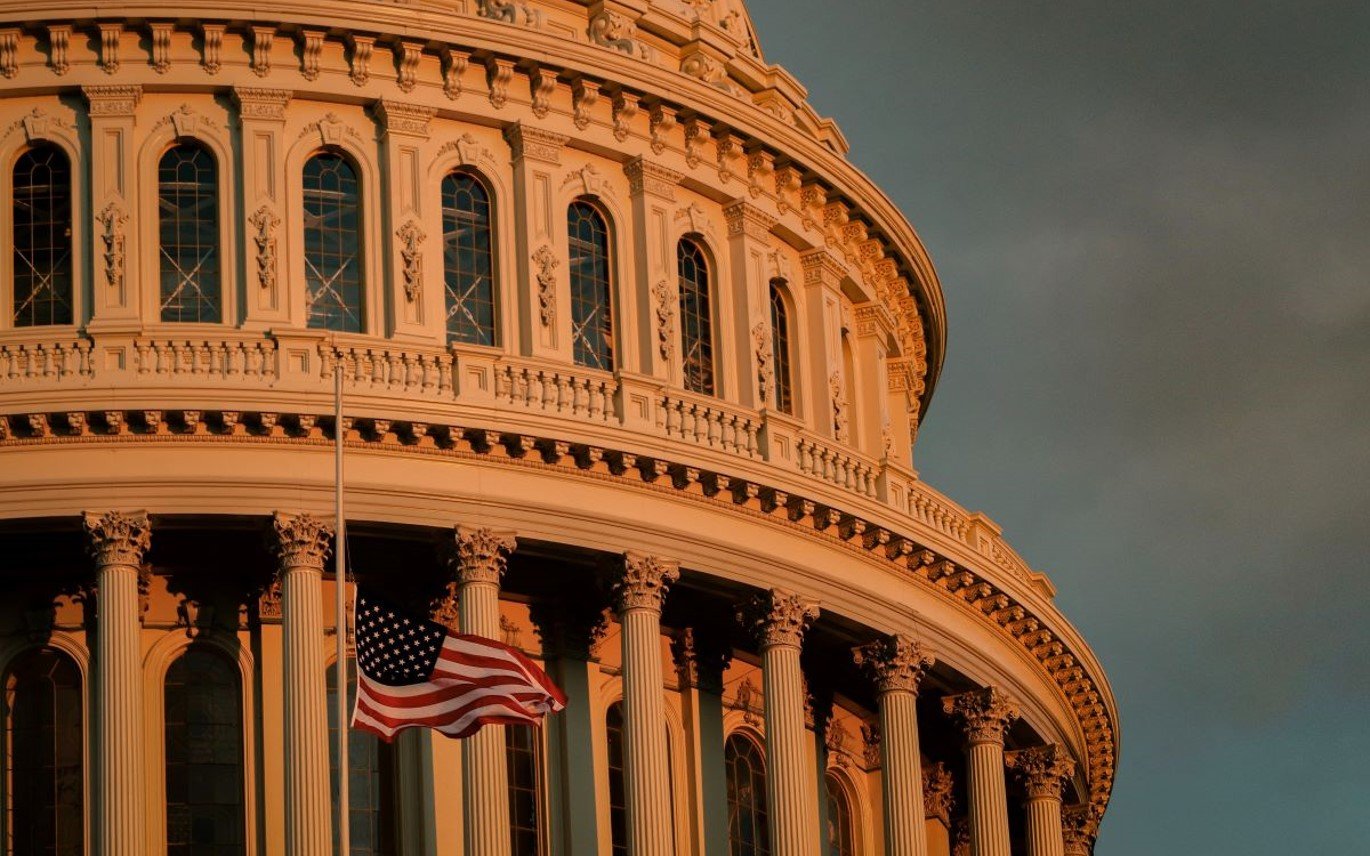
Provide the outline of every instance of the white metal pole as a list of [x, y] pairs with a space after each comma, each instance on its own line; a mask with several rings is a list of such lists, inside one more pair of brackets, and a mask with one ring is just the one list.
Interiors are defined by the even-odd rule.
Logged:
[[343, 502], [343, 353], [335, 346], [335, 508], [336, 512], [335, 583], [336, 670], [338, 691], [336, 695], [338, 778], [337, 824], [338, 856], [347, 856], [350, 852], [348, 739], [350, 731], [347, 691], [346, 538]]

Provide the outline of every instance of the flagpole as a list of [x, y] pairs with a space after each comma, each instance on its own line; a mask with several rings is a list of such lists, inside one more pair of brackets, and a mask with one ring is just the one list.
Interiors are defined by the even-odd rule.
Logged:
[[347, 690], [346, 573], [346, 539], [343, 500], [343, 358], [335, 339], [334, 391], [335, 395], [335, 528], [336, 536], [335, 559], [335, 607], [337, 692], [335, 697], [337, 722], [338, 796], [336, 824], [339, 856], [346, 856], [350, 853], [348, 736], [349, 732]]

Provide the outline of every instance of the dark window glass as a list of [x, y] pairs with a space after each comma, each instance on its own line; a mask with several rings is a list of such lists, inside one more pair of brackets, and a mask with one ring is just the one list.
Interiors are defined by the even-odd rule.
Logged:
[[573, 355], [577, 364], [608, 371], [614, 369], [609, 243], [608, 229], [605, 220], [593, 206], [578, 200], [570, 206], [568, 216]]
[[510, 814], [511, 856], [537, 856], [540, 852], [540, 819], [538, 737], [537, 731], [532, 726], [505, 726], [505, 734]]
[[4, 684], [5, 769], [8, 774], [7, 827], [9, 831], [8, 854], [18, 856], [79, 856], [84, 853], [83, 738], [81, 675], [75, 663], [65, 654], [44, 648], [22, 655], [9, 671]]
[[346, 332], [360, 332], [362, 328], [362, 295], [363, 287], [360, 230], [360, 189], [356, 170], [342, 155], [331, 152], [320, 152], [306, 162], [303, 172], [305, 272], [309, 327]]
[[607, 748], [609, 775], [609, 798], [611, 851], [614, 856], [627, 856], [626, 801], [624, 753], [623, 714], [621, 702], [609, 706], [606, 722]]
[[67, 155], [53, 144], [41, 144], [25, 152], [18, 158], [13, 171], [13, 323], [17, 327], [73, 323], [72, 206], [71, 168]]
[[472, 175], [458, 172], [445, 176], [441, 187], [444, 237], [444, 266], [446, 297], [446, 321], [448, 341], [484, 345], [495, 345], [495, 313], [493, 287], [493, 261], [489, 195], [481, 182]]
[[244, 853], [242, 706], [238, 667], [218, 651], [191, 647], [170, 666], [165, 678], [165, 705], [167, 856], [229, 856]]
[[182, 143], [168, 150], [160, 160], [158, 186], [161, 320], [215, 323], [222, 321], [219, 248], [219, 210], [217, 168], [210, 151], [195, 143]]
[[826, 791], [829, 852], [830, 856], [854, 856], [855, 850], [853, 839], [853, 821], [850, 801], [844, 787], [833, 775], [824, 776]]
[[710, 286], [707, 260], [701, 247], [693, 240], [683, 239], [678, 244], [680, 311], [684, 384], [687, 389], [699, 393], [711, 395], [715, 392], [712, 340]]
[[[396, 838], [394, 779], [395, 762], [393, 746], [380, 740], [371, 733], [353, 729], [348, 732], [348, 753], [349, 853], [355, 856], [392, 856], [397, 853]], [[337, 670], [335, 665], [328, 668], [327, 678], [330, 772], [332, 803], [336, 807], [338, 794], [337, 721]], [[347, 664], [347, 688], [349, 713], [356, 699], [355, 661], [349, 660]], [[333, 852], [337, 850], [335, 830]]]
[[788, 309], [779, 283], [773, 280], [770, 285], [770, 301], [773, 363], [775, 378], [775, 405], [780, 412], [793, 414], [791, 376], [790, 334]]
[[768, 827], [766, 809], [766, 773], [760, 750], [753, 741], [735, 733], [725, 741], [725, 762], [730, 848], [731, 856], [766, 856], [769, 852]]

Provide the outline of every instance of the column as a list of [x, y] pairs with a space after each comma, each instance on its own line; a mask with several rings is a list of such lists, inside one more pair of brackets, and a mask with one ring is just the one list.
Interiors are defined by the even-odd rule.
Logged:
[[1074, 774], [1075, 764], [1061, 744], [1048, 744], [1043, 746], [1008, 752], [1005, 757], [1007, 766], [1019, 775], [1027, 791], [1026, 820], [1027, 856], [1064, 856], [1065, 852], [1062, 818], [1062, 795], [1065, 783]]
[[142, 573], [143, 557], [150, 544], [150, 527], [146, 512], [85, 513], [84, 525], [96, 567], [97, 608], [96, 635], [94, 649], [97, 729], [96, 799], [98, 820], [96, 845], [101, 856], [140, 856], [145, 850], [145, 773], [142, 748], [144, 742], [140, 644], [141, 597], [147, 585]]
[[1004, 767], [1004, 734], [1008, 724], [1019, 716], [1016, 705], [999, 689], [991, 687], [948, 697], [944, 701], [944, 711], [962, 720], [967, 735], [969, 814], [972, 856], [1010, 856], [1010, 845]]
[[923, 677], [934, 662], [932, 652], [903, 634], [871, 642], [854, 650], [854, 659], [870, 676], [877, 688], [882, 741], [883, 798], [886, 851], [891, 856], [927, 856], [922, 771], [916, 709], [918, 689]]
[[812, 792], [808, 783], [813, 773], [806, 760], [803, 676], [800, 665], [800, 651], [805, 633], [820, 611], [816, 601], [777, 588], [755, 599], [744, 613], [744, 621], [756, 635], [762, 659], [768, 778], [767, 805], [772, 856], [811, 856], [817, 848], [809, 796]]
[[1065, 807], [1062, 813], [1064, 852], [1067, 856], [1091, 856], [1095, 839], [1097, 835], [1100, 816], [1091, 806], [1087, 805]]
[[[331, 548], [333, 530], [327, 523], [307, 515], [292, 515], [276, 512], [273, 520], [282, 602], [284, 705], [286, 850], [287, 856], [329, 856], [332, 852], [332, 807], [323, 624], [322, 573]], [[339, 688], [345, 687], [345, 664], [339, 664]]]
[[[465, 852], [468, 856], [508, 856], [510, 849], [510, 823], [504, 726], [487, 725], [462, 742], [463, 795]], [[459, 526], [456, 531], [459, 625], [461, 632], [500, 640], [499, 613], [500, 580], [506, 568], [507, 555], [516, 545], [514, 533]]]
[[625, 553], [612, 581], [614, 604], [621, 627], [624, 689], [624, 772], [629, 855], [634, 856], [669, 856], [673, 851], [672, 808], [667, 754], [660, 645], [660, 613], [669, 586], [679, 578], [678, 562], [631, 551]]

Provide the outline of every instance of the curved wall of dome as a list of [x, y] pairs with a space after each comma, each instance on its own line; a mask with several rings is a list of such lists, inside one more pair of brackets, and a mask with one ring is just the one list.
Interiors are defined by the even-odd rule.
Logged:
[[[0, 329], [0, 674], [5, 682], [0, 838], [12, 852], [325, 854], [332, 846], [328, 699], [337, 695], [330, 567], [334, 429], [345, 435], [348, 551], [356, 578], [456, 629], [498, 636], [543, 663], [571, 700], [542, 730], [491, 727], [462, 744], [410, 730], [392, 745], [353, 737], [350, 813], [352, 853], [1078, 854], [1090, 852], [1112, 785], [1117, 711], [1100, 664], [1052, 602], [1053, 585], [1019, 558], [995, 526], [917, 479], [913, 446], [941, 366], [946, 325], [937, 273], [904, 216], [845, 157], [845, 140], [785, 71], [767, 62], [738, 0], [481, 0], [244, 4], [152, 1], [113, 7], [0, 1]], [[333, 417], [335, 383], [344, 391], [342, 426]]]

